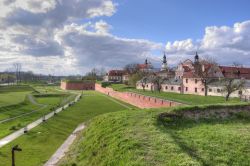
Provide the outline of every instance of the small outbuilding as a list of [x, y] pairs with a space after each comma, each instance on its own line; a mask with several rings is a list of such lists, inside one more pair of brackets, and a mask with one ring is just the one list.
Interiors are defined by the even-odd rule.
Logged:
[[95, 90], [95, 81], [89, 80], [62, 80], [61, 83], [61, 89], [66, 90]]

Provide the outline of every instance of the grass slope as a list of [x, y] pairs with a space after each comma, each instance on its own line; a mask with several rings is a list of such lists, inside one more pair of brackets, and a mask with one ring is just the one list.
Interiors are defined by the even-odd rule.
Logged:
[[27, 134], [20, 137], [6, 146], [0, 149], [0, 158], [1, 164], [6, 165], [10, 165], [10, 161], [11, 157], [10, 154], [10, 150], [12, 146], [18, 144], [24, 151], [17, 153], [17, 166], [38, 166], [44, 164], [57, 149], [64, 141], [69, 135], [80, 123], [85, 122], [94, 117], [98, 115], [103, 114], [109, 112], [120, 111], [126, 109], [122, 106], [94, 92], [85, 92], [85, 94], [89, 94], [89, 96], [83, 97], [78, 103], [49, 120], [45, 123], [37, 127], [32, 130]]
[[71, 150], [60, 164], [62, 166], [103, 165], [134, 165], [138, 166], [157, 165], [179, 165], [249, 165], [250, 161], [250, 117], [233, 117], [230, 119], [221, 120], [193, 121], [178, 121], [165, 125], [158, 121], [158, 115], [164, 110], [147, 110], [143, 111], [126, 111], [106, 114], [93, 119], [88, 127], [83, 133], [83, 137], [79, 137], [77, 142], [71, 147]]
[[67, 99], [73, 95], [62, 95], [62, 96], [57, 94], [56, 96], [52, 95], [52, 96], [48, 95], [41, 97], [39, 97], [35, 98], [38, 103], [47, 105], [48, 106], [42, 109], [40, 108], [44, 107], [40, 105], [40, 106], [33, 104], [30, 102], [26, 100], [26, 101], [19, 104], [0, 108], [0, 120], [2, 120], [14, 117], [21, 115], [25, 113], [32, 112], [33, 110], [37, 110], [39, 109], [40, 110], [36, 112], [29, 115], [23, 116], [13, 120], [6, 122], [0, 124], [0, 138], [2, 138], [14, 132], [14, 131], [24, 127], [28, 124], [51, 112], [51, 108], [57, 107], [61, 103], [66, 99]]

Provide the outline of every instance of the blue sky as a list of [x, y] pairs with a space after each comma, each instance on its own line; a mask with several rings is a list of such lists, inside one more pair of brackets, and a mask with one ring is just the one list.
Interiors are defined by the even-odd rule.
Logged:
[[103, 19], [113, 26], [112, 33], [120, 37], [133, 38], [139, 38], [151, 40], [157, 42], [162, 42], [180, 40], [188, 38], [198, 39], [203, 37], [205, 27], [210, 26], [231, 26], [236, 22], [241, 22], [250, 19], [250, 0], [117, 0], [114, 2], [118, 3], [117, 11], [111, 18], [103, 17]]
[[94, 68], [115, 69], [122, 69], [126, 64], [133, 63], [143, 63], [146, 58], [154, 64], [156, 68], [160, 67], [164, 50], [167, 56], [168, 65], [172, 67], [187, 59], [193, 59], [196, 50], [201, 57], [210, 57], [216, 60], [219, 64], [226, 65], [231, 65], [235, 62], [246, 66], [250, 66], [250, 0], [59, 0], [35, 0], [17, 0], [13, 1], [7, 0], [0, 0], [0, 71], [11, 70], [12, 63], [21, 63], [23, 70], [29, 70], [39, 73], [58, 75], [83, 74]]

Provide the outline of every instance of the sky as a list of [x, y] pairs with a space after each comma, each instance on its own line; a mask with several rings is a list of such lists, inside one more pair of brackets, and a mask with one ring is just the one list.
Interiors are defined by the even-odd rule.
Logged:
[[67, 75], [84, 74], [93, 68], [118, 69], [129, 63], [143, 63], [146, 58], [150, 60], [156, 68], [160, 67], [163, 53], [165, 50], [167, 57], [169, 67], [175, 66], [182, 61], [188, 58], [192, 60], [196, 50], [201, 57], [210, 57], [214, 59], [219, 63], [223, 65], [231, 65], [236, 62], [245, 66], [250, 66], [250, 14], [249, 10], [250, 0], [69, 0], [0, 0], [0, 71], [12, 70], [13, 63], [21, 63], [24, 71], [32, 71], [36, 73], [58, 75]]

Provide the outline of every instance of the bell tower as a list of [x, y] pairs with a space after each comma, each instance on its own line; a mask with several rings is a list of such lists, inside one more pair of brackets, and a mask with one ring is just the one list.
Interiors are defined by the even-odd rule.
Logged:
[[164, 54], [162, 64], [161, 71], [165, 71], [168, 70], [167, 61], [166, 56], [164, 51]]

